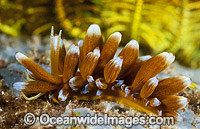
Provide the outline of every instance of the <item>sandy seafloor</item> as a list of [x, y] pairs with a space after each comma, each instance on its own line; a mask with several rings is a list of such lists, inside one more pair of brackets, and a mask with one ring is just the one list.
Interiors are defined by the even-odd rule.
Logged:
[[[34, 36], [31, 38], [14, 38], [1, 34], [0, 37], [0, 122], [0, 128], [30, 128], [34, 129], [39, 128], [60, 128], [58, 129], [75, 127], [78, 128], [92, 128], [96, 129], [105, 128], [125, 128], [125, 126], [114, 125], [99, 125], [93, 126], [77, 125], [79, 126], [71, 125], [42, 125], [38, 122], [31, 126], [26, 125], [23, 120], [24, 115], [28, 112], [32, 112], [38, 116], [43, 113], [47, 113], [51, 116], [77, 116], [75, 115], [83, 116], [87, 113], [93, 114], [97, 114], [101, 115], [105, 113], [109, 115], [122, 116], [145, 116], [146, 114], [138, 112], [123, 105], [118, 104], [114, 102], [102, 101], [83, 101], [79, 102], [73, 99], [59, 104], [56, 104], [49, 100], [47, 96], [42, 97], [36, 100], [31, 101], [27, 101], [23, 98], [19, 92], [12, 88], [12, 83], [25, 80], [24, 77], [24, 67], [18, 63], [15, 59], [15, 53], [19, 51], [26, 54], [43, 67], [48, 71], [50, 71], [49, 64], [49, 41], [47, 37], [42, 40], [39, 36]], [[194, 69], [181, 66], [176, 60], [171, 66], [161, 73], [159, 75], [160, 78], [164, 78], [184, 75], [190, 77], [195, 85], [194, 87], [186, 89], [182, 92], [180, 94], [190, 99], [190, 103], [185, 109], [184, 111], [179, 111], [184, 121], [179, 122], [175, 125], [171, 126], [147, 125], [134, 125], [130, 128], [138, 129], [145, 128], [178, 128], [182, 129], [193, 128], [200, 128], [200, 85], [200, 69]], [[68, 44], [72, 43], [72, 41], [63, 40]]]

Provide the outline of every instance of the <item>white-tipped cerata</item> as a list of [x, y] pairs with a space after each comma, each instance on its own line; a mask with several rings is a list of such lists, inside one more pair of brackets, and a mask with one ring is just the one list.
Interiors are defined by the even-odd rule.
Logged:
[[19, 52], [17, 52], [15, 56], [18, 62], [21, 62], [21, 60], [24, 60], [28, 58], [28, 57], [23, 54]]
[[64, 94], [63, 96], [63, 91], [62, 88], [59, 92], [58, 99], [61, 101], [65, 101], [67, 98], [67, 94], [66, 97]]
[[53, 41], [54, 45], [54, 49], [56, 50], [58, 42], [59, 39], [59, 44], [60, 48], [63, 44], [62, 45], [62, 40], [60, 36], [54, 36], [54, 40], [53, 38], [54, 42]]
[[13, 84], [13, 87], [16, 89], [20, 91], [25, 89], [25, 86], [29, 83], [21, 82], [17, 82]]
[[93, 35], [101, 35], [101, 31], [99, 26], [97, 24], [94, 24], [90, 25], [87, 31], [87, 34], [88, 36]]
[[94, 80], [92, 76], [87, 76], [87, 81], [89, 82], [93, 82]]
[[167, 59], [166, 60], [170, 65], [175, 59], [175, 57], [173, 53], [165, 52], [163, 52], [160, 54], [159, 55], [166, 58], [163, 59]]

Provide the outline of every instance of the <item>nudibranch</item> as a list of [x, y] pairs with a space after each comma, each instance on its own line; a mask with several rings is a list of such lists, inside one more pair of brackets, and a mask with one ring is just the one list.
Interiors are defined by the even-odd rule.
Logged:
[[[16, 52], [16, 60], [26, 68], [27, 81], [23, 82], [17, 82], [13, 84], [13, 87], [20, 91], [26, 100], [33, 100], [45, 94], [49, 95], [49, 98], [55, 102], [64, 101], [73, 97], [79, 100], [94, 100], [98, 99], [107, 101], [113, 101], [130, 107], [142, 112], [151, 113], [164, 116], [178, 116], [177, 111], [184, 108], [188, 104], [189, 100], [182, 96], [176, 95], [191, 84], [191, 79], [184, 76], [160, 79], [156, 76], [165, 69], [176, 59], [173, 53], [164, 52], [154, 56], [144, 56], [138, 57], [139, 53], [139, 46], [137, 40], [130, 40], [117, 56], [116, 54], [121, 38], [121, 32], [116, 32], [109, 36], [104, 45], [102, 38], [101, 31], [98, 25], [92, 24], [88, 29], [85, 39], [73, 44], [67, 52], [61, 38], [61, 30], [58, 36], [54, 36], [54, 30], [52, 26], [50, 41], [50, 50], [51, 70], [51, 74], [46, 71], [39, 65], [20, 52]], [[28, 98], [25, 94], [35, 93], [35, 96]]]

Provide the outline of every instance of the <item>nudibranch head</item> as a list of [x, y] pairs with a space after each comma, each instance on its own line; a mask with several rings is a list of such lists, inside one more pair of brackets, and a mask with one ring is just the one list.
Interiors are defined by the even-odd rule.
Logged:
[[[27, 81], [23, 82], [17, 82], [13, 84], [14, 88], [20, 91], [26, 100], [33, 100], [45, 94], [49, 94], [49, 98], [55, 102], [64, 101], [73, 97], [74, 97], [80, 100], [89, 100], [98, 99], [114, 101], [128, 106], [143, 112], [152, 113], [159, 115], [169, 116], [167, 115], [178, 116], [176, 111], [185, 107], [188, 103], [188, 99], [182, 96], [178, 96], [176, 95], [191, 84], [190, 78], [184, 76], [159, 79], [156, 75], [166, 69], [175, 59], [175, 57], [172, 53], [164, 52], [152, 57], [150, 56], [146, 56], [138, 57], [139, 51], [139, 44], [135, 39], [128, 42], [118, 55], [115, 54], [121, 40], [121, 32], [114, 32], [106, 41], [104, 45], [103, 42], [99, 25], [93, 24], [88, 29], [85, 39], [73, 44], [66, 53], [65, 47], [61, 39], [61, 31], [58, 36], [54, 36], [54, 29], [51, 30], [50, 43], [51, 75], [41, 67], [26, 56], [20, 52], [16, 53], [16, 60], [20, 63], [27, 69]], [[38, 93], [36, 96], [29, 98], [23, 93]]]

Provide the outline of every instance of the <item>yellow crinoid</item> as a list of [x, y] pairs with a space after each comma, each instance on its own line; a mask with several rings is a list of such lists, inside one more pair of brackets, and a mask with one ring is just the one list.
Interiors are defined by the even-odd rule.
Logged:
[[[182, 76], [163, 79], [158, 78], [155, 76], [165, 69], [174, 61], [175, 57], [172, 53], [164, 52], [152, 57], [150, 56], [146, 56], [138, 57], [139, 47], [137, 40], [132, 40], [128, 43], [126, 45], [118, 55], [114, 57], [121, 40], [121, 34], [118, 32], [112, 33], [103, 46], [101, 31], [98, 25], [92, 24], [88, 29], [85, 39], [73, 44], [66, 53], [65, 46], [62, 44], [61, 31], [58, 36], [54, 36], [52, 27], [50, 39], [51, 49], [51, 74], [50, 74], [37, 64], [20, 52], [16, 53], [16, 58], [27, 70], [27, 81], [23, 82], [17, 82], [12, 85], [21, 92], [25, 99], [32, 100], [37, 98], [45, 94], [49, 94], [49, 97], [55, 102], [64, 101], [73, 97], [74, 97], [80, 100], [93, 100], [97, 99], [113, 101], [123, 104], [140, 111], [159, 115], [170, 116], [168, 115], [176, 116], [178, 115], [176, 111], [185, 107], [188, 103], [188, 99], [184, 97], [175, 95], [191, 84], [190, 78]], [[36, 96], [29, 98], [23, 93], [38, 93]]]

